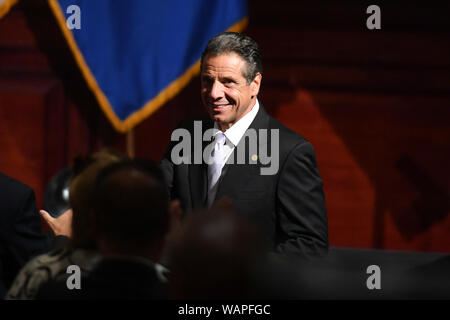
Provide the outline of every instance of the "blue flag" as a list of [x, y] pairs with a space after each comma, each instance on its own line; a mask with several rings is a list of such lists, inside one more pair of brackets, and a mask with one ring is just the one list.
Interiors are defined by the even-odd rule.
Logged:
[[247, 24], [247, 8], [245, 0], [48, 0], [86, 81], [96, 97], [99, 104], [115, 128], [121, 132], [126, 132], [155, 111], [176, 94], [199, 72], [199, 60], [208, 40], [224, 30], [241, 31]]

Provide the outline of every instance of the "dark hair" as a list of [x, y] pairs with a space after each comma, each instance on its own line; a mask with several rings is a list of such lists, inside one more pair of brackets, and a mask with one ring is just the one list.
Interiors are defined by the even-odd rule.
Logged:
[[193, 214], [184, 222], [175, 239], [170, 258], [171, 266], [171, 276], [170, 281], [175, 299], [232, 299], [253, 298], [254, 294], [253, 272], [263, 254], [263, 245], [260, 234], [253, 224], [246, 218], [233, 211], [228, 203], [215, 203], [211, 209], [198, 211]]
[[97, 227], [106, 241], [125, 251], [139, 250], [151, 248], [164, 238], [169, 228], [169, 217], [168, 213], [169, 195], [162, 173], [157, 165], [150, 160], [136, 159], [114, 164], [103, 169], [99, 174], [97, 178], [94, 195], [94, 215]]
[[105, 149], [99, 152], [79, 156], [74, 159], [72, 169], [72, 176], [70, 182], [69, 202], [73, 211], [72, 226], [72, 238], [70, 242], [71, 248], [95, 249], [94, 233], [90, 219], [90, 212], [92, 208], [92, 194], [94, 189], [97, 176], [101, 170], [111, 164], [119, 162], [127, 158], [121, 154], [111, 150]]
[[204, 58], [208, 55], [214, 55], [216, 56], [229, 53], [235, 53], [245, 60], [247, 64], [246, 70], [243, 70], [243, 75], [247, 82], [248, 86], [259, 72], [261, 75], [263, 70], [262, 65], [262, 59], [261, 52], [257, 43], [253, 39], [246, 35], [234, 32], [224, 32], [217, 35], [210, 40], [209, 41], [201, 56], [201, 67], [202, 69]]

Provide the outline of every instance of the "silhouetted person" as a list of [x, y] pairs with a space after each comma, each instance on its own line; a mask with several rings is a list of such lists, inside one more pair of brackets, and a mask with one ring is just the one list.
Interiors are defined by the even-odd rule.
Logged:
[[[78, 265], [85, 275], [89, 272], [91, 262], [97, 255], [90, 212], [92, 208], [92, 195], [97, 175], [102, 169], [111, 164], [121, 161], [122, 157], [107, 150], [79, 157], [74, 160], [69, 187], [69, 201], [71, 208], [69, 212], [64, 213], [62, 217], [68, 217], [63, 227], [56, 234], [70, 237], [66, 245], [34, 258], [26, 264], [14, 281], [5, 298], [10, 299], [34, 299], [40, 287], [50, 280], [65, 278], [68, 265]], [[49, 219], [55, 220], [47, 213]]]
[[32, 257], [45, 252], [49, 249], [49, 242], [43, 230], [39, 214], [37, 210], [34, 191], [28, 186], [12, 178], [0, 173], [0, 299], [3, 298], [14, 279], [19, 271]]
[[259, 280], [256, 272], [262, 262], [264, 253], [262, 241], [259, 234], [251, 223], [228, 208], [219, 207], [205, 211], [197, 212], [187, 219], [176, 238], [174, 246], [170, 256], [171, 267], [170, 282], [173, 297], [180, 299], [239, 299], [250, 298], [260, 295], [256, 290], [256, 285]]
[[140, 161], [136, 160], [114, 164], [104, 169], [98, 176], [93, 197], [94, 201], [92, 218], [95, 226], [95, 239], [98, 250], [102, 257], [89, 275], [81, 279], [81, 289], [68, 289], [66, 282], [62, 281], [50, 283], [41, 290], [37, 297], [45, 299], [159, 299], [167, 297], [165, 279], [156, 263], [164, 250], [170, 223], [168, 193], [161, 173], [156, 165], [149, 161]]

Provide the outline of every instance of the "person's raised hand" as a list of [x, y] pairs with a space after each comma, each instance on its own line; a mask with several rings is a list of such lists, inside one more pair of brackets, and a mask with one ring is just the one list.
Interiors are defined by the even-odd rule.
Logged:
[[68, 209], [57, 218], [53, 218], [48, 212], [44, 210], [39, 210], [42, 217], [46, 222], [56, 237], [57, 236], [66, 236], [70, 238], [72, 234], [72, 218], [73, 214], [72, 209]]

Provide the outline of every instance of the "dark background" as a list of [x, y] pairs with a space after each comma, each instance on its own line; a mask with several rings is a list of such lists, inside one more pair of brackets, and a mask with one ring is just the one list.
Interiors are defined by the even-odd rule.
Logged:
[[[245, 31], [259, 43], [263, 52], [264, 73], [260, 99], [270, 114], [311, 141], [315, 148], [320, 172], [324, 182], [328, 212], [330, 245], [334, 246], [444, 252], [450, 252], [449, 184], [450, 176], [450, 3], [398, 1], [372, 3], [361, 1], [289, 1], [249, 0], [249, 25]], [[34, 187], [41, 208], [45, 188], [51, 176], [71, 163], [74, 156], [107, 146], [126, 152], [126, 136], [115, 132], [104, 116], [81, 74], [46, 1], [21, 0], [0, 22], [0, 170]], [[134, 129], [135, 155], [159, 161], [174, 127], [182, 118], [203, 113], [199, 92], [200, 82], [197, 76], [181, 93]], [[371, 3], [381, 6], [381, 30], [367, 30], [366, 25], [366, 9]]]

